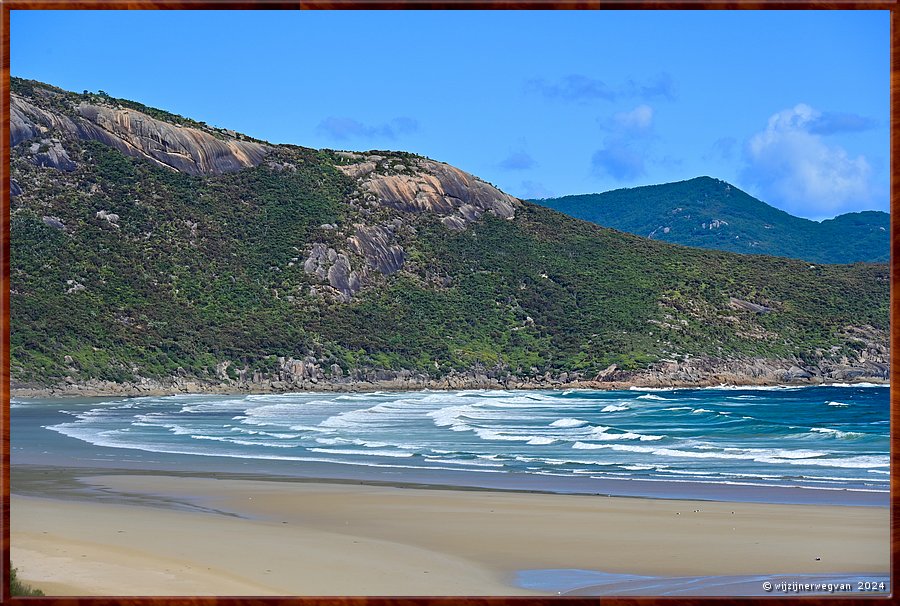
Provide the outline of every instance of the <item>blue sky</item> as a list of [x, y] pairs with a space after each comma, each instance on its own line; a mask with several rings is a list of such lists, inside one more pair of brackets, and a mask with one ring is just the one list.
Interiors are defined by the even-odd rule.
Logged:
[[446, 11], [11, 11], [11, 74], [39, 80], [70, 90], [100, 90], [274, 142], [352, 150], [394, 149], [411, 151], [453, 164], [521, 197], [547, 197], [682, 180], [705, 174], [724, 179], [773, 205], [801, 216], [818, 219], [856, 210], [889, 210], [889, 13], [885, 11]]

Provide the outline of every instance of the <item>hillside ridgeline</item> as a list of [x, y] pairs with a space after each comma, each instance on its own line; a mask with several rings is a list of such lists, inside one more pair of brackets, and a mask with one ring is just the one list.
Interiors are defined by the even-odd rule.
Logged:
[[329, 389], [686, 385], [885, 380], [888, 368], [888, 267], [884, 264], [828, 265], [681, 247], [604, 228], [514, 198], [470, 174], [440, 162], [405, 152], [344, 152], [271, 144], [108, 95], [71, 93], [39, 83], [12, 78], [11, 367], [14, 392], [19, 395], [261, 391]]
[[801, 259], [818, 263], [889, 262], [890, 218], [887, 212], [873, 211], [850, 213], [819, 222], [796, 217], [762, 202], [726, 182], [708, 177], [699, 177], [688, 181], [616, 190], [599, 194], [576, 195], [538, 200], [534, 202], [584, 220], [656, 240], [691, 246], [742, 253], [778, 256]]

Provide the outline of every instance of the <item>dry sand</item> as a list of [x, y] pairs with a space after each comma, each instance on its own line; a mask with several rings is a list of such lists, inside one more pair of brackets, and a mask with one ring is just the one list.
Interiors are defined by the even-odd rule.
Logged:
[[187, 511], [151, 506], [12, 496], [11, 557], [21, 579], [54, 595], [517, 595], [534, 593], [513, 586], [515, 571], [524, 569], [577, 568], [609, 572], [672, 576], [798, 573], [888, 572], [889, 566], [889, 515], [888, 508], [711, 502], [463, 490], [421, 489], [365, 485], [196, 478], [156, 475], [112, 475], [81, 478], [102, 490], [135, 495], [158, 495], [225, 513]]

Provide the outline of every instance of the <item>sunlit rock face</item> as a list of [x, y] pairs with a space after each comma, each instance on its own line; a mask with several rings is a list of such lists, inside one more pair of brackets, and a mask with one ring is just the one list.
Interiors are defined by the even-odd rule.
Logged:
[[239, 140], [226, 136], [218, 137], [201, 130], [163, 122], [136, 110], [81, 103], [72, 108], [70, 115], [59, 111], [39, 108], [18, 95], [11, 94], [11, 145], [15, 147], [20, 142], [39, 138], [51, 130], [86, 140], [100, 141], [130, 156], [146, 158], [179, 171], [194, 175], [227, 173], [260, 164], [271, 148], [261, 143]]
[[521, 202], [491, 185], [467, 173], [449, 165], [425, 159], [418, 159], [408, 165], [374, 155], [368, 156], [355, 155], [361, 162], [337, 167], [346, 174], [359, 180], [360, 190], [369, 194], [371, 200], [388, 207], [405, 212], [428, 212], [436, 214], [447, 227], [461, 229], [476, 221], [486, 212], [505, 219], [512, 219]]

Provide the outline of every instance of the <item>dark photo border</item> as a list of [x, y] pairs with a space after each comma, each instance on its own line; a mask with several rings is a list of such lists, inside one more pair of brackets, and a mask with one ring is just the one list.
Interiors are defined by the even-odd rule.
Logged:
[[[0, 211], [0, 348], [0, 434], [2, 438], [2, 466], [0, 472], [0, 526], [2, 530], [2, 560], [0, 564], [3, 603], [87, 606], [158, 606], [193, 605], [216, 606], [299, 604], [306, 606], [424, 606], [435, 605], [496, 606], [517, 605], [550, 606], [562, 600], [573, 606], [677, 604], [723, 605], [738, 603], [766, 606], [788, 602], [827, 606], [862, 604], [893, 603], [891, 596], [779, 596], [744, 598], [722, 597], [357, 597], [115, 597], [11, 597], [8, 575], [10, 559], [10, 174], [9, 122], [10, 118], [10, 10], [202, 10], [253, 9], [290, 10], [374, 9], [393, 10], [482, 9], [681, 10], [890, 10], [891, 62], [890, 92], [891, 208], [891, 265], [890, 340], [891, 350], [890, 379], [892, 384], [900, 386], [900, 363], [895, 352], [900, 351], [900, 297], [894, 287], [900, 279], [900, 209], [897, 192], [900, 181], [898, 112], [900, 99], [900, 0], [848, 0], [832, 2], [819, 0], [693, 0], [663, 1], [609, 0], [601, 1], [563, 0], [309, 0], [298, 2], [275, 0], [154, 0], [0, 0], [0, 56], [2, 71], [0, 78], [0, 151]], [[900, 447], [897, 429], [900, 412], [900, 394], [890, 390], [890, 419], [891, 481], [890, 510], [891, 580], [895, 578], [898, 551], [897, 518], [899, 468], [896, 455]]]

